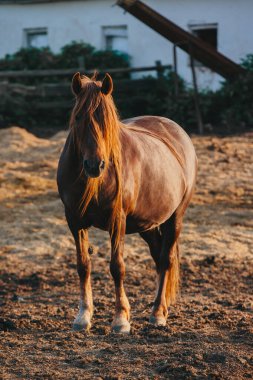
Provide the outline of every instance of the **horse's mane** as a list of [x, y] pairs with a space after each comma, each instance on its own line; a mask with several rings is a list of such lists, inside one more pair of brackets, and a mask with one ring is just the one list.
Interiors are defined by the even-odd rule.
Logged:
[[[113, 163], [115, 172], [116, 182], [116, 193], [114, 199], [113, 207], [109, 222], [110, 234], [115, 236], [115, 245], [119, 244], [121, 224], [122, 200], [122, 182], [121, 159], [121, 145], [119, 135], [121, 124], [119, 120], [118, 113], [111, 94], [104, 95], [101, 91], [102, 82], [96, 80], [96, 72], [91, 79], [85, 76], [81, 76], [82, 88], [77, 97], [77, 101], [70, 118], [70, 127], [73, 132], [75, 144], [80, 153], [80, 142], [84, 136], [85, 126], [92, 125], [92, 132], [98, 146], [104, 146], [104, 159], [107, 167], [110, 161]], [[103, 176], [96, 178], [88, 178], [87, 182], [80, 205], [82, 216], [84, 214], [91, 200], [94, 199], [98, 202], [99, 190], [103, 180]], [[76, 123], [79, 116], [82, 118], [82, 125], [77, 132]]]

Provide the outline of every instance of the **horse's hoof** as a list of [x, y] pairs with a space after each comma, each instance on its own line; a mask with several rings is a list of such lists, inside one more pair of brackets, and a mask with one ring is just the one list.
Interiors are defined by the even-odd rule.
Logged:
[[112, 325], [112, 332], [122, 334], [126, 334], [130, 333], [130, 323], [125, 319], [118, 319], [114, 321]]
[[82, 325], [80, 324], [76, 324], [74, 323], [72, 327], [72, 330], [76, 332], [81, 331], [86, 331], [88, 332], [90, 330], [91, 326], [91, 324]]
[[73, 325], [72, 330], [77, 332], [78, 331], [87, 331], [88, 333], [89, 329], [90, 331], [91, 325], [90, 323], [82, 324], [77, 323], [73, 323]]
[[166, 326], [166, 318], [161, 316], [157, 316], [151, 315], [149, 321], [151, 323], [156, 326]]
[[91, 327], [91, 324], [90, 319], [78, 316], [74, 321], [73, 326], [73, 331], [89, 331]]

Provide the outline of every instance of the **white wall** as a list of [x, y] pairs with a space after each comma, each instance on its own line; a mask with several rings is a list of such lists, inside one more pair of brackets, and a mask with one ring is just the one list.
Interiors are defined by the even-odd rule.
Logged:
[[[56, 52], [64, 45], [74, 40], [84, 40], [100, 49], [103, 47], [102, 26], [121, 25], [128, 24], [129, 48], [129, 53], [132, 58], [132, 66], [140, 66], [153, 65], [155, 60], [161, 60], [163, 64], [172, 64], [172, 44], [168, 41], [119, 7], [114, 5], [116, 0], [95, 0], [91, 1], [75, 1], [38, 4], [15, 5], [0, 5], [0, 58], [7, 53], [13, 53], [24, 45], [24, 35], [23, 30], [26, 28], [47, 27], [49, 44], [52, 50]], [[253, 39], [251, 30], [252, 26], [253, 0], [145, 0], [146, 3], [183, 28], [189, 31], [189, 23], [218, 23], [218, 50], [238, 63], [246, 54], [253, 53]], [[200, 68], [198, 72], [198, 82], [201, 87], [217, 88], [222, 78], [206, 69]], [[187, 54], [178, 50], [179, 73], [191, 84], [191, 73]]]

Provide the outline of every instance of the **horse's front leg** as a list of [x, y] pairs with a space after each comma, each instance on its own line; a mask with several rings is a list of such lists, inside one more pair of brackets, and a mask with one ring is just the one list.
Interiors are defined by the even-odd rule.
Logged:
[[89, 250], [88, 231], [80, 229], [75, 237], [76, 248], [77, 256], [77, 269], [80, 281], [80, 300], [79, 311], [74, 321], [73, 325], [73, 329], [77, 331], [83, 330], [89, 330], [91, 326], [91, 320], [93, 313], [93, 305], [91, 285], [90, 275], [91, 271], [91, 262], [89, 254]]
[[110, 268], [111, 274], [114, 280], [115, 286], [115, 293], [116, 297], [115, 308], [115, 315], [112, 324], [112, 331], [119, 333], [130, 333], [130, 325], [129, 321], [130, 317], [130, 308], [128, 300], [125, 292], [123, 283], [125, 275], [125, 266], [123, 258], [125, 227], [126, 223], [124, 218], [121, 225], [120, 238], [119, 244], [116, 243], [116, 233], [112, 234], [111, 239], [111, 257]]

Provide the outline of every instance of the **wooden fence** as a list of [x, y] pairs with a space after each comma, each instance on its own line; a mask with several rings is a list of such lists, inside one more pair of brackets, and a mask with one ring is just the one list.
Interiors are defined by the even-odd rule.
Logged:
[[[74, 104], [74, 97], [70, 89], [70, 83], [72, 76], [75, 72], [79, 71], [88, 75], [93, 74], [94, 70], [84, 70], [79, 67], [65, 70], [34, 70], [12, 71], [0, 71], [0, 127], [15, 123], [27, 127], [39, 125], [51, 125], [56, 128], [63, 127], [66, 125], [70, 112]], [[122, 117], [124, 118], [135, 115], [158, 113], [156, 114], [166, 115], [172, 118], [174, 115], [170, 112], [168, 103], [173, 104], [179, 101], [178, 94], [174, 95], [174, 99], [169, 99], [173, 91], [168, 86], [168, 80], [163, 80], [166, 70], [172, 69], [170, 65], [162, 65], [158, 60], [155, 65], [146, 67], [132, 68], [108, 69], [100, 70], [100, 74], [108, 72], [113, 76], [115, 85], [114, 88], [114, 99]], [[141, 73], [146, 74], [144, 78], [130, 79], [130, 74]], [[170, 86], [174, 87], [178, 87], [177, 75], [175, 72], [175, 82], [170, 82]], [[193, 120], [197, 121], [195, 112], [190, 116]], [[192, 114], [193, 103], [190, 107], [190, 113]], [[147, 75], [152, 72], [155, 76]]]
[[[64, 108], [71, 106], [69, 102], [72, 97], [70, 89], [70, 81], [73, 74], [78, 71], [81, 71], [81, 68], [72, 68], [74, 69], [56, 70], [34, 70], [12, 71], [0, 71], [0, 104], [4, 102], [6, 97], [10, 99], [10, 96], [18, 97], [22, 96], [30, 98], [41, 98], [41, 101], [35, 106], [39, 108], [48, 109], [57, 107]], [[154, 72], [158, 78], [162, 77], [165, 70], [170, 69], [171, 65], [161, 65], [160, 61], [157, 61], [155, 66], [132, 68], [106, 69], [102, 71], [100, 69], [100, 74], [107, 72], [112, 75], [119, 74], [126, 74], [145, 72]], [[57, 83], [44, 83], [33, 85], [27, 85], [20, 83], [13, 83], [9, 80], [14, 79], [21, 82], [25, 78], [46, 78], [50, 80], [50, 77], [54, 77], [61, 78]], [[117, 84], [115, 87], [117, 96], [121, 96], [122, 93], [125, 92], [127, 87], [131, 86], [129, 79], [123, 79], [121, 80], [116, 80]], [[138, 84], [145, 88], [145, 80], [138, 80]], [[85, 70], [85, 74], [90, 75], [94, 73], [94, 70]], [[67, 81], [62, 81], [63, 78], [67, 78]], [[49, 98], [49, 102], [45, 100]]]
[[[26, 70], [4, 71], [0, 71], [0, 79], [8, 80], [11, 78], [16, 78], [47, 77], [70, 77], [76, 72], [81, 71], [88, 75], [93, 74], [95, 69], [91, 70], [87, 70], [81, 66], [77, 68], [66, 69], [38, 70]], [[97, 70], [103, 74], [107, 72], [112, 75], [117, 74], [127, 74], [143, 72], [155, 72], [157, 75], [157, 77], [161, 76], [166, 69], [170, 69], [172, 65], [162, 65], [160, 61], [156, 61], [155, 66], [151, 66], [134, 68], [130, 67], [124, 68], [103, 69]]]

